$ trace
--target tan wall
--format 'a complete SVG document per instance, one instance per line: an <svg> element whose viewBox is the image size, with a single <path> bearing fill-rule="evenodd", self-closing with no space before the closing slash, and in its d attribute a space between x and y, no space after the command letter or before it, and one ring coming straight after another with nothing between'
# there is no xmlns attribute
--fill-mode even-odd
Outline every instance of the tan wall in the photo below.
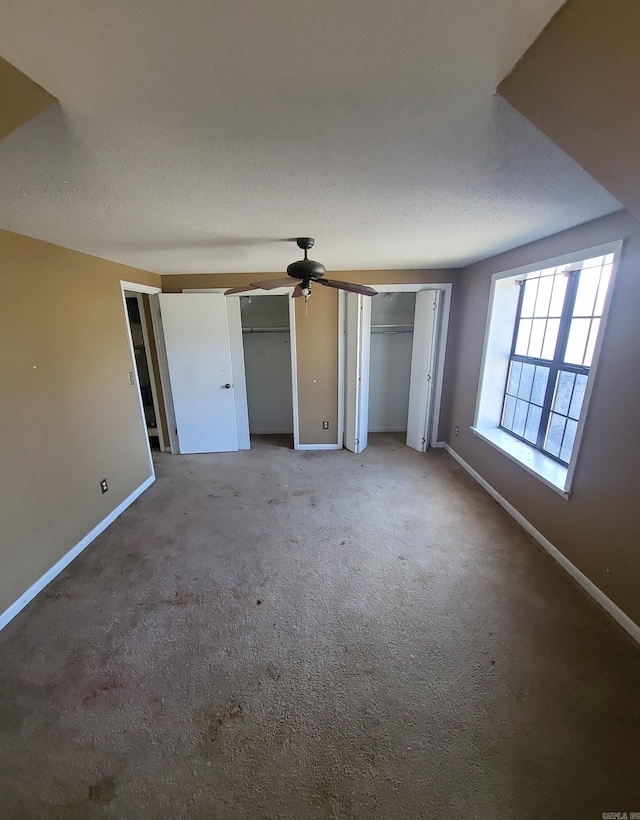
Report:
<svg viewBox="0 0 640 820"><path fill-rule="evenodd" d="M144 430L136 388L128 385L127 374L133 367L119 282L123 279L159 286L160 277L18 235L0 231L0 333L3 339L0 348L0 482L0 613L4 610L150 475ZM106 476L110 490L102 496L98 482Z"/></svg>
<svg viewBox="0 0 640 820"><path fill-rule="evenodd" d="M640 518L638 512L638 489L640 485L640 437L638 421L640 406L640 222L623 211L469 267L462 272L460 291L460 314L451 332L458 337L458 348L452 360L453 370L451 429L458 425L460 434L450 438L451 447L634 621L640 625ZM492 274L619 239L629 237L618 272L571 498L567 501L473 434L468 427L473 423Z"/></svg>
<svg viewBox="0 0 640 820"><path fill-rule="evenodd" d="M640 2L636 0L569 0L560 10L498 89L500 95L558 145L628 209L640 218L640 107L637 102L640 85Z"/></svg>
<svg viewBox="0 0 640 820"><path fill-rule="evenodd" d="M304 444L329 444L337 442L338 407L338 296L336 291L316 286L306 307L303 300L296 300L296 333L298 364L298 391L300 434L300 442ZM363 284L448 283L457 281L457 271L453 269L437 270L347 271L331 272L330 278ZM163 275L162 282L164 292L176 292L191 288L234 287L269 278L282 278L282 274L203 274ZM329 430L323 430L322 421L329 421Z"/></svg>
<svg viewBox="0 0 640 820"><path fill-rule="evenodd" d="M41 112L55 102L57 99L5 60L0 57L0 140Z"/></svg>

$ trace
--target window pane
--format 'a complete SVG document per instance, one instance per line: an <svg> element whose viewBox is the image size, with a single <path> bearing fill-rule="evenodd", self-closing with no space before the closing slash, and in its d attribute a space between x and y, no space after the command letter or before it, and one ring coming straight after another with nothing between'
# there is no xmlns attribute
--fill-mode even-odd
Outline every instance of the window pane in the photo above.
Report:
<svg viewBox="0 0 640 820"><path fill-rule="evenodd" d="M522 362L511 362L510 372L508 381L507 392L513 395L517 395L518 388L522 367Z"/></svg>
<svg viewBox="0 0 640 820"><path fill-rule="evenodd" d="M581 264L582 270L596 267L600 267L603 263L604 257L600 256L595 257L584 260Z"/></svg>
<svg viewBox="0 0 640 820"><path fill-rule="evenodd" d="M524 434L524 438L535 444L537 440L540 423L542 408L536 405L530 404Z"/></svg>
<svg viewBox="0 0 640 820"><path fill-rule="evenodd" d="M555 412L567 415L569 410L575 378L575 374L567 371L559 371L558 378L552 408Z"/></svg>
<svg viewBox="0 0 640 820"><path fill-rule="evenodd" d="M531 364L523 364L522 369L518 392L518 397L523 399L529 402L534 378L535 366Z"/></svg>
<svg viewBox="0 0 640 820"><path fill-rule="evenodd" d="M590 367L592 363L596 343L601 319L597 318L594 318L591 323L591 327L588 341L585 354L584 363L585 366Z"/></svg>
<svg viewBox="0 0 640 820"><path fill-rule="evenodd" d="M564 436L561 449L559 456L562 460L568 463L570 460L577 429L577 422L568 418L566 425Z"/></svg>
<svg viewBox="0 0 640 820"><path fill-rule="evenodd" d="M546 317L549 312L549 307L554 280L554 276L547 276L539 280L538 290L534 312L534 315L538 317Z"/></svg>
<svg viewBox="0 0 640 820"><path fill-rule="evenodd" d="M563 273L554 276L554 283L552 295L549 312L549 315L555 317L560 317L562 313L568 280L568 276Z"/></svg>
<svg viewBox="0 0 640 820"><path fill-rule="evenodd" d="M519 324L515 353L518 355L526 356L529 344L529 339L531 331L532 319L522 319Z"/></svg>
<svg viewBox="0 0 640 820"><path fill-rule="evenodd" d="M555 456L559 455L562 444L562 440L565 427L565 418L552 412L551 416L544 447L550 453Z"/></svg>
<svg viewBox="0 0 640 820"><path fill-rule="evenodd" d="M541 406L543 405L545 396L549 372L549 369L541 366L536 366L534 380L531 395L531 401Z"/></svg>
<svg viewBox="0 0 640 820"><path fill-rule="evenodd" d="M535 279L526 280L524 286L524 293L521 313L520 315L524 317L529 317L533 316L534 307L536 299L538 284L539 279L535 278Z"/></svg>
<svg viewBox="0 0 640 820"><path fill-rule="evenodd" d="M572 319L564 359L565 362L572 364L582 365L591 322L591 319L582 318L576 319Z"/></svg>
<svg viewBox="0 0 640 820"><path fill-rule="evenodd" d="M515 434L521 436L523 435L526 421L528 408L529 406L527 402L518 399L516 405L512 429Z"/></svg>
<svg viewBox="0 0 640 820"><path fill-rule="evenodd" d="M502 424L505 428L512 429L513 424L513 420L515 409L516 403L516 399L511 396L507 396L506 398Z"/></svg>
<svg viewBox="0 0 640 820"><path fill-rule="evenodd" d="M594 306L600 278L600 268L589 268L580 272L579 277L579 281L573 313L573 316L591 316L593 313Z"/></svg>
<svg viewBox="0 0 640 820"><path fill-rule="evenodd" d="M543 345L540 358L552 360L554 358L560 323L560 319L548 319Z"/></svg>
<svg viewBox="0 0 640 820"><path fill-rule="evenodd" d="M569 416L577 420L579 419L584 397L588 376L579 373L576 377L569 412Z"/></svg>
<svg viewBox="0 0 640 820"><path fill-rule="evenodd" d="M545 333L546 319L534 319L532 322L532 327L527 356L535 358L540 358L541 354L543 341Z"/></svg>
<svg viewBox="0 0 640 820"><path fill-rule="evenodd" d="M612 265L610 264L604 266L602 273L594 310L595 315L601 316L603 311L612 271Z"/></svg>

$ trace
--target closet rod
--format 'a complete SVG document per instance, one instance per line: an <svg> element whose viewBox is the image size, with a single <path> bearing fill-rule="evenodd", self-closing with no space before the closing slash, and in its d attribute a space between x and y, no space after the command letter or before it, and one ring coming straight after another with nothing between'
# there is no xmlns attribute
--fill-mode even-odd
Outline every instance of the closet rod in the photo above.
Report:
<svg viewBox="0 0 640 820"><path fill-rule="evenodd" d="M371 333L412 333L414 329L413 325L401 325L375 325L371 327Z"/></svg>

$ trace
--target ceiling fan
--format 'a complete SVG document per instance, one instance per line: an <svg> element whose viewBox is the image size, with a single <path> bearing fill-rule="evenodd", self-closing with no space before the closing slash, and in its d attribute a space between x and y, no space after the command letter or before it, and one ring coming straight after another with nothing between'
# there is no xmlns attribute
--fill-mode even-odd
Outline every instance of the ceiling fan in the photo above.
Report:
<svg viewBox="0 0 640 820"><path fill-rule="evenodd" d="M294 286L293 280L297 280L292 296L294 298L304 297L306 301L311 293L312 284L317 283L321 285L363 295L372 296L377 295L377 290L367 286L323 278L326 272L325 266L319 262L308 259L308 251L314 244L314 239L310 237L297 237L296 242L298 247L304 251L304 259L293 262L287 268L287 278L267 280L250 284L246 286L232 288L225 291L225 295L235 295L257 289L269 290L283 287Z"/></svg>

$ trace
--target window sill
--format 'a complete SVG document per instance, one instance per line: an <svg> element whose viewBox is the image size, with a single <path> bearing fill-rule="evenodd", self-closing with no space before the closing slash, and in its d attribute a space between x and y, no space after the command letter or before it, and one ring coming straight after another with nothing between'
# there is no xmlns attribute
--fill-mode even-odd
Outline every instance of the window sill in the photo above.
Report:
<svg viewBox="0 0 640 820"><path fill-rule="evenodd" d="M497 427L480 429L472 426L471 429L474 434L505 455L566 499L570 498L570 491L566 488L568 469L529 445L511 436L506 432Z"/></svg>

